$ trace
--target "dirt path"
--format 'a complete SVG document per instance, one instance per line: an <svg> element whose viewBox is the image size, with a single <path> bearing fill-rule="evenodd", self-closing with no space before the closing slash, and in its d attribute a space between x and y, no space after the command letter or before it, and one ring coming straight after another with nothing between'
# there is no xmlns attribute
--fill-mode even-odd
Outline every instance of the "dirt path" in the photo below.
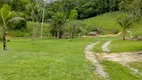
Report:
<svg viewBox="0 0 142 80"><path fill-rule="evenodd" d="M123 65L124 66L126 66L135 73L138 73L138 70L133 68L129 66L129 63L136 62L142 62L142 54L139 53L142 53L142 52L123 52L121 53L115 53L105 54L103 55L103 59L111 61L117 62Z"/></svg>
<svg viewBox="0 0 142 80"><path fill-rule="evenodd" d="M107 42L103 44L102 49L103 52L105 52L109 53L110 51L108 47L110 45L111 41L107 41Z"/></svg>
<svg viewBox="0 0 142 80"><path fill-rule="evenodd" d="M102 50L104 53L103 54L103 58L106 60L114 61L119 63L123 65L124 66L128 67L129 69L135 73L138 73L138 69L135 69L129 66L129 63L134 62L142 61L142 55L140 53L142 52L130 52L116 53L109 53L110 51L108 47L110 45L111 41L106 41L108 42L104 43L103 47L102 45ZM108 53L110 54L107 54Z"/></svg>
<svg viewBox="0 0 142 80"><path fill-rule="evenodd" d="M107 72L104 71L103 67L99 62L93 52L91 51L94 46L100 42L99 40L98 42L94 43L91 44L86 47L84 53L85 51L85 54L86 58L92 62L96 67L96 72L95 70L96 74L97 74L105 79L105 80L108 79L108 75Z"/></svg>

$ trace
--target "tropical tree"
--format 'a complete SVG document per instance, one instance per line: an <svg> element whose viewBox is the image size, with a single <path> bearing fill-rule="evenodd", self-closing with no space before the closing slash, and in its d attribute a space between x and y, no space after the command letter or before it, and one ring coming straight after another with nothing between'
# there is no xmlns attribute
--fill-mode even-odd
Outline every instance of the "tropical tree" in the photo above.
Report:
<svg viewBox="0 0 142 80"><path fill-rule="evenodd" d="M125 16L127 15L123 16L120 18L118 18L118 23L121 27L123 30L123 40L126 40L125 36L126 32L126 29L130 27L130 25L131 27L133 23L131 17L129 16Z"/></svg>
<svg viewBox="0 0 142 80"><path fill-rule="evenodd" d="M70 40L72 40L74 35L75 27L75 19L79 18L78 17L78 13L77 10L73 9L70 14L70 19L73 20L72 30L71 31Z"/></svg>
<svg viewBox="0 0 142 80"><path fill-rule="evenodd" d="M6 35L7 21L8 21L11 14L11 8L8 4L4 4L0 10L0 16L2 20L3 24L3 37L2 35L3 41L3 49L6 50Z"/></svg>
<svg viewBox="0 0 142 80"><path fill-rule="evenodd" d="M129 18L132 20L129 20L131 23L132 24L137 21L140 19L142 11L141 7L141 3L142 1L140 0L121 0L120 5L120 7L119 7L121 11L122 11L129 15ZM130 39L132 39L132 27L134 26L130 25L132 26L129 26L130 30Z"/></svg>
<svg viewBox="0 0 142 80"><path fill-rule="evenodd" d="M30 3L26 5L27 13L28 14L30 15L32 21L34 22L38 22L42 20L42 17L39 17L42 15L43 11L41 10L43 10L41 4L41 2L39 1L35 1L37 2L30 2ZM33 24L32 23L33 31L33 37L32 35L34 41L34 38L35 40L37 30L37 26Z"/></svg>
<svg viewBox="0 0 142 80"><path fill-rule="evenodd" d="M63 33L63 25L66 21L66 18L65 13L61 12L56 12L52 17L52 26L53 28L51 29L55 29L55 33L57 30L57 39L61 38L61 37Z"/></svg>

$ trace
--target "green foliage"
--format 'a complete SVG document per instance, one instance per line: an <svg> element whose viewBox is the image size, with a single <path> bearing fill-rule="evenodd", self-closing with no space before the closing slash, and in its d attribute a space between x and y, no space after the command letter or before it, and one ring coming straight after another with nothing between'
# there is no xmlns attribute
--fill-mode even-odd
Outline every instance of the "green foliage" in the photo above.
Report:
<svg viewBox="0 0 142 80"><path fill-rule="evenodd" d="M8 31L7 35L14 37L30 37L26 34L28 34L26 31L22 30L13 30L15 31L9 30L11 31Z"/></svg>
<svg viewBox="0 0 142 80"><path fill-rule="evenodd" d="M8 21L8 29L13 30L22 30L27 28L26 25L26 20L24 18L18 17L16 17Z"/></svg>
<svg viewBox="0 0 142 80"><path fill-rule="evenodd" d="M73 9L70 14L70 19L77 19L78 18L78 14L77 10Z"/></svg>
<svg viewBox="0 0 142 80"><path fill-rule="evenodd" d="M132 19L130 16L125 16L127 15L123 16L120 18L118 18L118 24L124 29L128 28L133 24Z"/></svg>
<svg viewBox="0 0 142 80"><path fill-rule="evenodd" d="M5 4L9 2L9 0L0 0L0 9L4 3Z"/></svg>
<svg viewBox="0 0 142 80"><path fill-rule="evenodd" d="M40 26L41 26L41 23L38 22L29 22L29 21L27 22L27 32L25 33L25 36L28 36L29 37L32 36L33 27L32 26L35 25L35 28L36 28L36 35L37 35L37 37L40 36L40 29L41 29ZM44 37L50 37L51 34L50 34L50 24L47 23L44 23L44 25L43 25L43 35ZM27 33L27 34L26 34Z"/></svg>
<svg viewBox="0 0 142 80"><path fill-rule="evenodd" d="M7 35L14 37L31 37L33 33L33 31L32 33L33 29L32 25L35 25L36 31L35 35L36 33L36 37L39 37L40 35L40 29L41 23L35 22L37 23L33 22L28 22L30 21L26 22L26 29L20 30L15 29L17 30L8 30L7 33L8 31ZM44 23L43 28L43 37L50 37L48 38L52 37L50 31L50 24Z"/></svg>
<svg viewBox="0 0 142 80"><path fill-rule="evenodd" d="M60 38L62 35L64 29L63 25L66 21L66 15L62 12L56 12L52 17L52 21L51 25L52 23L51 27L51 31L54 37L54 34L57 35L57 38Z"/></svg>
<svg viewBox="0 0 142 80"><path fill-rule="evenodd" d="M117 11L118 9L119 0L112 0L114 1L110 0L89 0L91 1L87 1L78 8L79 16L80 19L88 18L89 17L96 16L103 13L111 11Z"/></svg>
<svg viewBox="0 0 142 80"><path fill-rule="evenodd" d="M0 10L1 17L3 22L4 27L6 27L6 22L10 16L11 7L7 4L5 4L5 6L4 4Z"/></svg>

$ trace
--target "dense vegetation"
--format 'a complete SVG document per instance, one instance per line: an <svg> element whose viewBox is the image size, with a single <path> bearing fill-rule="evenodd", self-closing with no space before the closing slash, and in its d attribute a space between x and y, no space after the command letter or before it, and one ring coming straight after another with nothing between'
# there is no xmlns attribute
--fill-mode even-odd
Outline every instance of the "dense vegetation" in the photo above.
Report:
<svg viewBox="0 0 142 80"><path fill-rule="evenodd" d="M84 35L88 34L89 32L96 31L102 34L111 33L116 33L120 32L120 29L118 23L117 25L118 22L123 29L127 28L131 26L132 27L134 22L137 22L141 14L141 0L136 1L134 0L129 1L125 0L78 0L1 0L0 8L2 5L7 3L9 5L10 9L10 15L8 18L8 20L13 18L15 17L23 18L27 21L30 21L38 23L42 23L40 26L36 26L40 29L41 33L39 34L42 38L43 27L43 22L49 22L47 23L51 25L50 31L47 33L54 37L58 37L57 36L61 38L64 35L68 36L81 34ZM111 14L106 16L104 19L100 18L101 20L98 19L98 22L96 18L95 20L95 24L92 23L93 19L91 22L85 20L86 21L81 21L84 19L100 15L104 13L110 12L114 12L115 11L120 11L122 12L115 15L117 16ZM7 24L7 25L11 30L13 26L14 27L17 28L14 30L23 29L23 27L27 27L29 26L27 26L25 22L22 22L22 24L15 19L12 20L17 21L12 24ZM30 27L32 27L32 34L35 38L37 33L35 25L31 25ZM75 19L79 19L79 22L75 23L74 22ZM115 27L110 29L109 25L113 26ZM123 25L123 23L128 23L128 25ZM103 23L104 22L108 25L103 25ZM124 13L128 15L126 17L124 14ZM126 21L122 19L124 19L129 19ZM112 18L106 18L109 17L109 16ZM126 26L126 27L122 27L124 26ZM111 32L108 31L112 30L111 31ZM73 28L76 27L78 28ZM123 33L125 32L124 30ZM73 20L72 18L73 16Z"/></svg>

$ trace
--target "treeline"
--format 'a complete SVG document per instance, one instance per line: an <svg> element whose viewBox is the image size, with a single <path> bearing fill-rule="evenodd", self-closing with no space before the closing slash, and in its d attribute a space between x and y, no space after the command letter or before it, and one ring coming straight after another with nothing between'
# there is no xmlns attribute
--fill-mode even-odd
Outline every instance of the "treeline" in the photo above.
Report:
<svg viewBox="0 0 142 80"><path fill-rule="evenodd" d="M0 3L3 4L1 3L5 3L7 2L11 7L13 11L23 12L25 15L23 16L27 18L28 19L29 19L30 15L26 8L28 7L26 5L32 2L32 3L36 4L35 3L38 1L39 8L44 6L45 10L45 17L46 21L47 19L51 19L52 15L57 12L64 12L66 15L68 19L71 11L71 10L76 9L78 13L78 19L83 19L99 15L104 13L113 11L117 11L119 10L119 6L120 0L54 0L56 1L52 0L46 0L46 3L45 0L2 0L1 1ZM38 17L40 17L39 15ZM37 12L38 14L38 11Z"/></svg>
<svg viewBox="0 0 142 80"><path fill-rule="evenodd" d="M77 10L79 15L78 18L79 19L83 19L99 15L100 14L102 14L106 12L117 11L119 10L119 6L120 0L59 0L55 1L56 2L50 4L49 6L48 4L47 10L48 8L47 12L48 10L48 15L53 15L49 13L55 11L64 11L67 15L68 17L72 9L76 9Z"/></svg>

